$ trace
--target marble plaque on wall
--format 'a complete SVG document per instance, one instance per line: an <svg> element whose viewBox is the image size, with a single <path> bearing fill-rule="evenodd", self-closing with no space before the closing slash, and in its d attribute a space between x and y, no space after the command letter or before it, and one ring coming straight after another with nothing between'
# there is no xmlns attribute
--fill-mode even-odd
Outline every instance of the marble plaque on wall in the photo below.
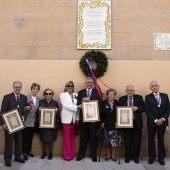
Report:
<svg viewBox="0 0 170 170"><path fill-rule="evenodd" d="M154 33L154 50L170 50L170 33Z"/></svg>
<svg viewBox="0 0 170 170"><path fill-rule="evenodd" d="M78 0L78 6L77 33L77 49L111 49L111 0Z"/></svg>

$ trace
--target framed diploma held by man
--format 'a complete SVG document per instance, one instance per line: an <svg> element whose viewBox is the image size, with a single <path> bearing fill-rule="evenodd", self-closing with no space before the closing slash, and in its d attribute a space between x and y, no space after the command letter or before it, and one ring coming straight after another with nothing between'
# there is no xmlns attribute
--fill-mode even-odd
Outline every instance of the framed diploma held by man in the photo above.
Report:
<svg viewBox="0 0 170 170"><path fill-rule="evenodd" d="M90 102L82 102L83 108L83 122L91 122L100 121L99 110L98 104L98 100L90 100Z"/></svg>
<svg viewBox="0 0 170 170"><path fill-rule="evenodd" d="M20 114L18 109L13 109L7 112L5 112L1 115L2 117L2 118L7 126L7 130L9 134L11 134L21 130L25 128L24 124L23 123L22 118Z"/></svg>
<svg viewBox="0 0 170 170"><path fill-rule="evenodd" d="M133 128L133 112L132 107L124 106L117 106L117 110L116 115L117 126L120 128Z"/></svg>
<svg viewBox="0 0 170 170"><path fill-rule="evenodd" d="M39 128L55 128L56 124L55 125L56 119L56 113L55 108L48 107L44 108L46 107L42 108L41 109L39 120L40 120L39 123Z"/></svg>

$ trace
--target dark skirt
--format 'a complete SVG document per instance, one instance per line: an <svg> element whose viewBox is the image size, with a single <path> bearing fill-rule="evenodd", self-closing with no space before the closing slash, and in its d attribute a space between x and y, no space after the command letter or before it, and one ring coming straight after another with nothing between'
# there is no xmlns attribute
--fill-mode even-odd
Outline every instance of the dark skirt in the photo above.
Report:
<svg viewBox="0 0 170 170"><path fill-rule="evenodd" d="M56 140L57 138L57 130L55 129L42 128L42 130L40 127L40 140L43 142L52 142Z"/></svg>

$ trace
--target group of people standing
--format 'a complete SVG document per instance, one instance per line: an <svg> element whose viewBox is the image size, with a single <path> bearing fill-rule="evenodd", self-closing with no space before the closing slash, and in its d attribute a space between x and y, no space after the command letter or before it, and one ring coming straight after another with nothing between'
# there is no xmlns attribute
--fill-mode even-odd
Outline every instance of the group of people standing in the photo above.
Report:
<svg viewBox="0 0 170 170"><path fill-rule="evenodd" d="M93 162L97 162L97 142L96 133L99 127L106 128L109 138L111 147L106 148L106 155L105 160L107 161L110 159L117 161L116 147L121 145L111 136L117 134L116 111L116 106L127 106L132 107L133 113L133 128L129 128L119 129L124 132L125 154L125 163L129 163L131 159L136 163L139 164L139 159L141 147L142 131L143 124L142 117L142 113L146 112L147 117L148 135L148 146L149 164L153 164L156 157L155 140L155 136L157 132L158 144L158 160L161 165L165 165L164 159L166 155L164 143L164 139L165 129L168 124L168 119L170 111L168 94L158 92L160 87L157 81L152 81L150 84L151 93L145 97L145 104L141 95L133 94L135 93L135 89L133 85L127 85L125 91L127 94L119 98L119 101L115 99L117 93L115 89L111 88L106 91L107 99L103 101L100 98L96 89L94 89L94 83L92 77L87 77L85 81L85 88L77 93L74 92L74 84L72 81L68 81L65 85L64 92L60 94L60 101L62 106L61 113L59 113L58 102L53 99L54 91L49 88L45 89L43 93L45 99L41 100L37 95L40 89L40 85L37 83L33 83L31 87L31 94L27 96L21 94L22 83L16 80L13 84L13 93L4 96L2 103L1 112L2 113L6 112L12 109L18 108L21 114L26 127L24 130L10 134L5 130L5 148L4 155L5 165L10 168L11 164L13 140L15 140L15 161L23 163L28 160L28 156L33 157L32 148L32 142L35 124L39 113L43 107L54 107L57 115L61 114L61 118L63 133L63 159L70 162L75 156L75 132L76 124L81 129L80 140L80 146L78 156L75 161L81 161L85 156L87 147L89 142L90 148L91 158ZM49 144L49 151L48 158L49 160L53 158L52 150L55 141L57 137L57 133L56 129L40 128L40 139L42 143L42 151L41 159L44 159L47 155L46 148ZM100 121L88 122L83 122L83 112L82 114L83 107L82 102L88 102L91 100L97 100L99 108ZM5 129L7 128L6 124L1 119L1 123Z"/></svg>

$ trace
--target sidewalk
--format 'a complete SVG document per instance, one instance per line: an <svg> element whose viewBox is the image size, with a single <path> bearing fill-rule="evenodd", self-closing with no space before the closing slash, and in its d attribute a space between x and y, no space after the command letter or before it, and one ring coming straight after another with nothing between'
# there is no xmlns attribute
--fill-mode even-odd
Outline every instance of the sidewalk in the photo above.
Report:
<svg viewBox="0 0 170 170"><path fill-rule="evenodd" d="M170 158L166 158L165 161L166 165L165 166L161 166L158 162L159 161L155 161L153 165L148 164L147 159L140 160L140 164L136 164L132 161L131 160L129 164L125 163L123 157L120 161L120 166L116 161L116 163L111 160L107 161L101 159L101 162L95 162L97 163L92 162L90 158L86 158L79 162L75 160L75 158L71 161L65 161L60 157L55 157L51 160L45 159L44 160L40 159L40 155L33 158L31 158L23 164L16 162L12 161L12 166L9 168L4 165L3 155L0 155L0 170L10 170L8 169L15 170L154 170L170 170Z"/></svg>

